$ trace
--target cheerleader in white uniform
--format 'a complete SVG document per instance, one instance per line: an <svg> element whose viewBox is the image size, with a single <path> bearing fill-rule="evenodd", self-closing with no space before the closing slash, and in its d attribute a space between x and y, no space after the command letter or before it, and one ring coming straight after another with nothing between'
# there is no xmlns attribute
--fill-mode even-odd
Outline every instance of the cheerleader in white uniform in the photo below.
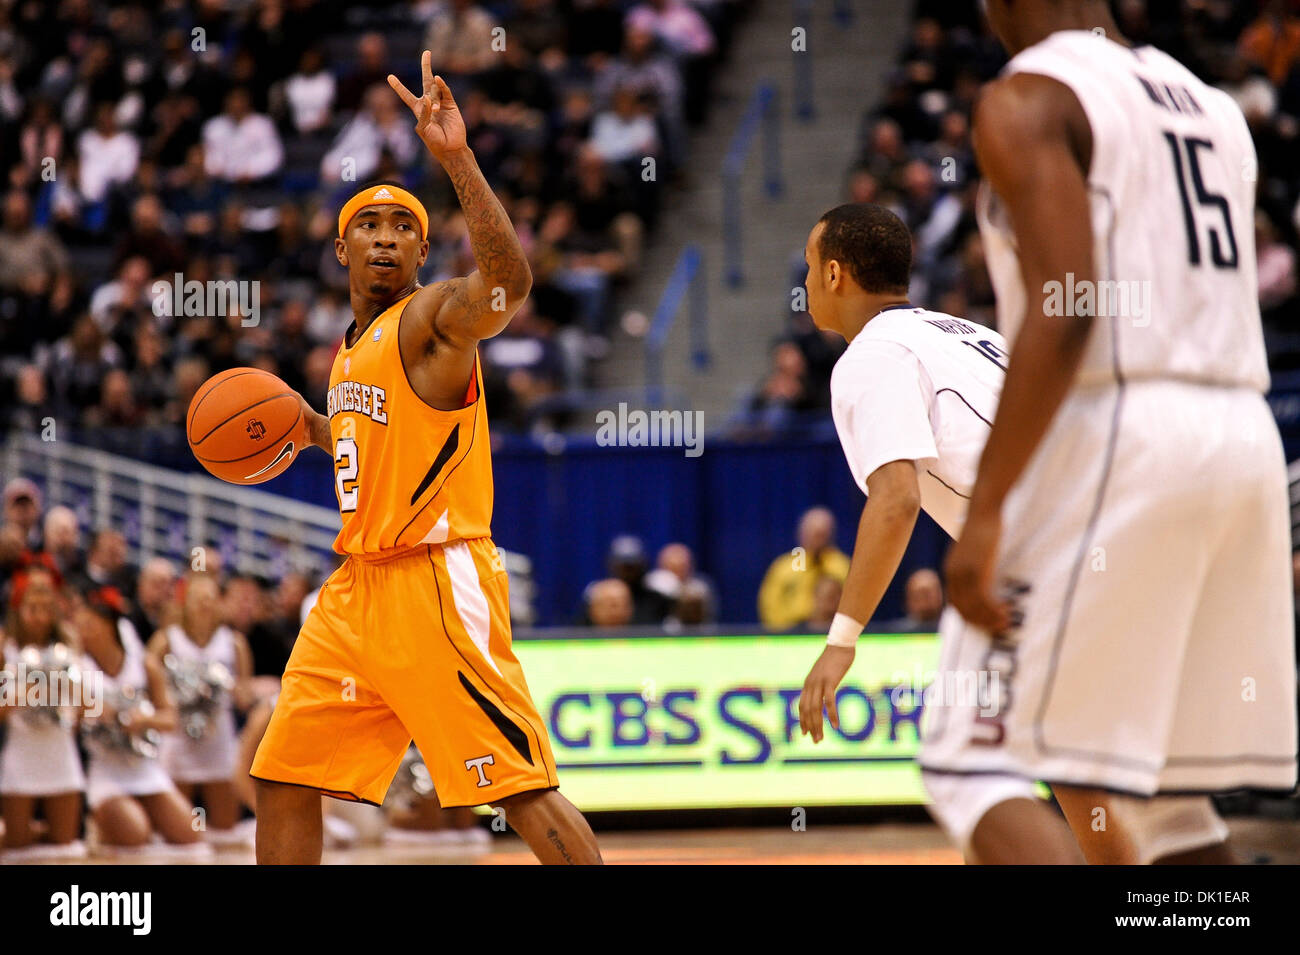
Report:
<svg viewBox="0 0 1300 955"><path fill-rule="evenodd" d="M108 743L92 734L86 741L89 755L88 804L98 829L100 843L111 847L136 847L148 844L156 832L172 845L191 845L200 842L201 835L191 824L192 806L178 793L157 758ZM99 721L112 722L118 716L107 701L122 690L149 702L153 711L133 711L127 728L132 737L144 741L151 730L160 734L175 729L178 715L172 703L162 668L147 656L144 647L125 614L125 601L113 587L103 587L88 593L75 612L74 622L86 654L83 679L102 679ZM93 717L93 708L87 707L87 721Z"/></svg>
<svg viewBox="0 0 1300 955"><path fill-rule="evenodd" d="M195 738L185 723L163 738L162 764L186 800L193 802L198 794L206 811L206 827L209 841L216 843L236 840L235 827L239 819L239 803L234 780L240 750L235 718L235 705L244 701L252 674L252 654L243 635L222 623L221 589L212 575L194 572L185 579L180 622L158 630L149 643L149 655L165 672L168 655L181 667L219 663L234 681L231 691L224 693L218 708L206 714L206 722L196 720L193 730L202 734Z"/></svg>
<svg viewBox="0 0 1300 955"><path fill-rule="evenodd" d="M79 839L82 799L86 781L76 743L75 715L65 708L70 718L59 720L36 717L25 708L31 683L25 679L10 686L13 692L0 699L0 720L7 730L0 754L0 797L5 825L4 846L8 854L18 850L33 852L39 836L33 821L39 804L47 826L41 849L58 846L57 854L72 857L84 854L84 846ZM60 644L68 648L69 659L75 659L75 639L61 624L58 588L55 578L46 568L34 567L16 574L11 585L8 620L0 644L0 666L16 666L25 647L46 648ZM66 707L79 701L64 700Z"/></svg>

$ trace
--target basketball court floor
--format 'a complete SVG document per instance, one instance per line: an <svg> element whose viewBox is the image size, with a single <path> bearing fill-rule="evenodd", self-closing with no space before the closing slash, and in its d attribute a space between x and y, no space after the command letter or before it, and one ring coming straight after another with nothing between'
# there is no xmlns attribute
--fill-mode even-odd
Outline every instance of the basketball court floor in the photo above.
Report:
<svg viewBox="0 0 1300 955"><path fill-rule="evenodd" d="M803 833L781 828L727 828L598 833L605 862L612 864L655 865L801 864L890 865L954 865L963 861L937 828L927 823L892 823L876 825L811 825ZM468 864L491 865L534 864L535 860L524 844L512 834L499 834L481 851L468 851L464 847L378 844L325 851L324 864ZM1243 863L1300 864L1300 821L1251 818L1229 820L1235 847ZM167 851L144 851L125 856L93 856L80 864L253 864L251 849L219 850L203 860L181 858Z"/></svg>

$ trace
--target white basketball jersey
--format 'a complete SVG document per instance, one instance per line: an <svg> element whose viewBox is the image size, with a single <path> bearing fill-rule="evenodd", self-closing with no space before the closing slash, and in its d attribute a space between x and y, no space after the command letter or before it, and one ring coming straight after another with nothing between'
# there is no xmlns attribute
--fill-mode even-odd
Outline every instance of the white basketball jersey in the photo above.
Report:
<svg viewBox="0 0 1300 955"><path fill-rule="evenodd" d="M880 466L899 460L916 461L922 508L947 533L955 538L960 532L1005 375L1008 350L1002 335L972 321L913 306L894 306L883 311L867 323L835 365L831 380L833 418L855 481L866 493L868 476Z"/></svg>
<svg viewBox="0 0 1300 955"><path fill-rule="evenodd" d="M1267 390L1269 382L1258 303L1254 237L1255 149L1240 109L1227 94L1206 85L1172 57L1150 46L1128 48L1089 31L1060 31L1015 56L1003 72L1043 74L1069 86L1081 104L1092 130L1092 157L1088 178L1098 286L1092 290L1096 317L1077 385L1081 387L1150 377ZM997 296L999 329L1013 342L1024 319L1026 300L1013 233L1001 202L986 183L980 194L979 219L990 274ZM1086 308L1085 291L1066 276L1047 308Z"/></svg>

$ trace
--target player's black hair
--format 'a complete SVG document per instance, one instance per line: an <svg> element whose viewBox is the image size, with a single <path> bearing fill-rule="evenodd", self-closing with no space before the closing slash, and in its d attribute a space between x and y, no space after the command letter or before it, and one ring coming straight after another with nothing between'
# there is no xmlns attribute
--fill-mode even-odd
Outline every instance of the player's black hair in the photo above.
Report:
<svg viewBox="0 0 1300 955"><path fill-rule="evenodd" d="M818 252L823 261L833 259L839 261L859 286L871 293L906 293L910 283L912 240L907 226L884 206L868 203L847 203L829 210L818 221L825 225L818 241Z"/></svg>

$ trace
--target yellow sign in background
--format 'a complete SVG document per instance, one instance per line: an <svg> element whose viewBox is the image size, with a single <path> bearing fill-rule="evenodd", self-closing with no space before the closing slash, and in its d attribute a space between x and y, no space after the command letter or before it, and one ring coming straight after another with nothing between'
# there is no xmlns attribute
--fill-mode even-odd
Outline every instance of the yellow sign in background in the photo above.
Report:
<svg viewBox="0 0 1300 955"><path fill-rule="evenodd" d="M866 636L858 647L855 663L838 694L841 730L826 725L826 737L817 745L798 731L798 696L804 677L824 646L825 636L759 636L717 637L678 636L519 639L514 643L535 701L551 735L562 791L577 805L589 811L827 805L918 804L925 801L914 757L918 748L922 690L937 659L937 638L932 635Z"/></svg>

